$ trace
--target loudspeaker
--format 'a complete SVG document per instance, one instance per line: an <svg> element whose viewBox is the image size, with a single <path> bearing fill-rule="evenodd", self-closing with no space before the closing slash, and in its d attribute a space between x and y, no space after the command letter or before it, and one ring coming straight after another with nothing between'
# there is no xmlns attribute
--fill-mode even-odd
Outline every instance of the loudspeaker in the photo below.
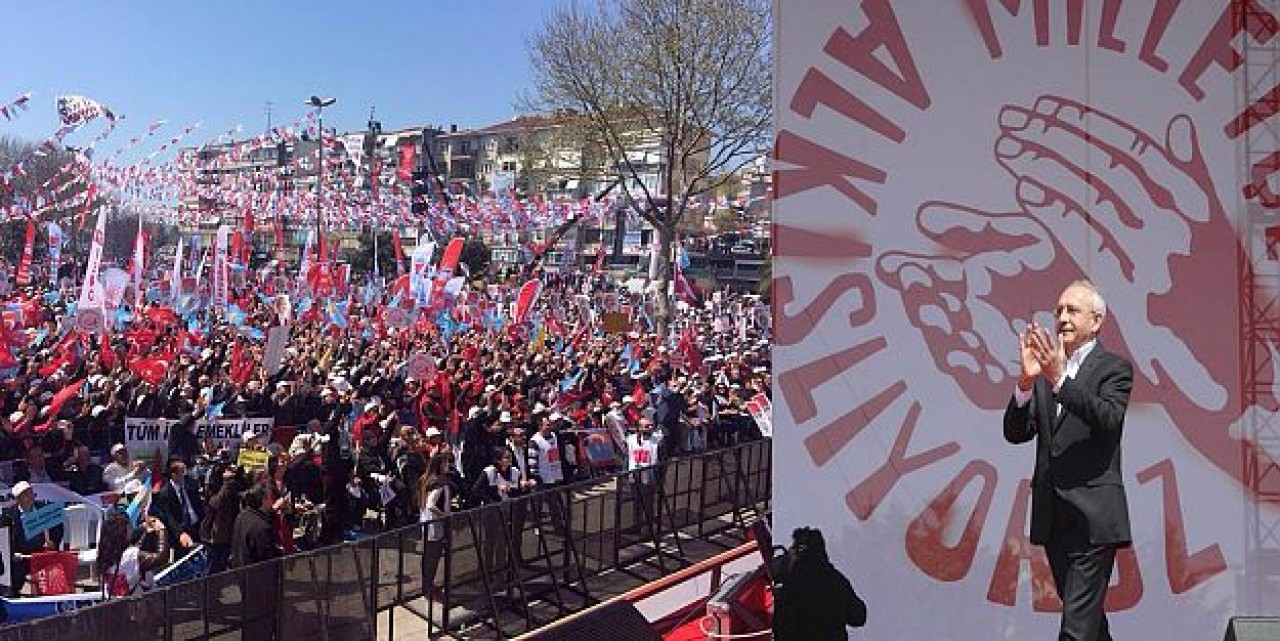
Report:
<svg viewBox="0 0 1280 641"><path fill-rule="evenodd" d="M1229 621L1224 641L1273 641L1280 640L1280 617L1233 617Z"/></svg>

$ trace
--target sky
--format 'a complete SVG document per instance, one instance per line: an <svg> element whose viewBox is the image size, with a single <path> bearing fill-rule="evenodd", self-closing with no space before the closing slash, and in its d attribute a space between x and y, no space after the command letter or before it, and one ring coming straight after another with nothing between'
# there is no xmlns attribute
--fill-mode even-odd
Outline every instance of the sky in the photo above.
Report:
<svg viewBox="0 0 1280 641"><path fill-rule="evenodd" d="M516 113L518 98L529 91L529 64L525 42L563 0L167 0L108 2L83 0L6 0L2 11L6 35L0 39L0 105L25 92L32 92L31 108L11 122L0 119L0 135L38 142L57 130L56 97L65 93L91 97L126 118L99 149L112 151L154 121L165 120L146 154L192 123L202 124L182 145L200 145L240 124L243 138L265 132L269 102L274 126L292 123L306 114L305 100L312 95L337 98L324 112L325 126L342 132L363 130L373 107L385 131L425 125L476 127L511 119ZM86 142L105 127L93 122L63 142L69 145Z"/></svg>

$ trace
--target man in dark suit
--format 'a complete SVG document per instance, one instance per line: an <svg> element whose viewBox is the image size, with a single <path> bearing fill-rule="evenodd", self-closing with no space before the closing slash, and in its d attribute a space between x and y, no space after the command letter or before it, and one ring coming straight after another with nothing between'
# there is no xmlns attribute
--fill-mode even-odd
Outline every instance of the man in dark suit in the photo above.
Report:
<svg viewBox="0 0 1280 641"><path fill-rule="evenodd" d="M170 461L168 468L168 479L152 498L150 514L156 517L164 524L171 548L177 559L186 554L198 541L199 525L203 517L203 507L198 486L192 479L188 478L186 465L182 460L175 459Z"/></svg>
<svg viewBox="0 0 1280 641"><path fill-rule="evenodd" d="M1037 440L1033 490L1030 541L1045 548L1064 610L1058 640L1111 641L1111 637L1103 606L1116 551L1131 544L1127 502L1121 474L1121 438L1132 382L1132 365L1121 357L1105 350L1095 338L1106 316L1105 302L1095 286L1087 281L1075 281L1061 294L1055 311L1057 341L1043 328L1031 324L1020 338L1021 377L1004 415L1004 438L1014 444Z"/></svg>

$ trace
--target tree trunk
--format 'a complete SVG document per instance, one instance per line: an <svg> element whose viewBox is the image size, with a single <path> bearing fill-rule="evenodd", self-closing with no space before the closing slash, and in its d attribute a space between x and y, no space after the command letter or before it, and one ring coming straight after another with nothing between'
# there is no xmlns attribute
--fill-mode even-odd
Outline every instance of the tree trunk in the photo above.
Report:
<svg viewBox="0 0 1280 641"><path fill-rule="evenodd" d="M655 318L656 332L660 340L665 339L672 315L673 307L671 292L672 273L671 272L672 262L671 258L674 235L674 224L665 224L654 229L658 236L654 244L654 250L657 254L658 258L656 262L657 270L654 280L658 286L655 295Z"/></svg>

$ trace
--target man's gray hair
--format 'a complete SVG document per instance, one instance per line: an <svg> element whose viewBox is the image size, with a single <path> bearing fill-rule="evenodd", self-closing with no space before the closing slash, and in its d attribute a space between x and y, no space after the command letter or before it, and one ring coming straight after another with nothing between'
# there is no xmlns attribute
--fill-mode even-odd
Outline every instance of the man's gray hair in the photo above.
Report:
<svg viewBox="0 0 1280 641"><path fill-rule="evenodd" d="M1077 287L1085 289L1091 293L1093 310L1101 316L1105 317L1107 312L1106 303L1099 288L1089 280L1085 279L1081 279L1073 282L1068 286L1068 289Z"/></svg>

